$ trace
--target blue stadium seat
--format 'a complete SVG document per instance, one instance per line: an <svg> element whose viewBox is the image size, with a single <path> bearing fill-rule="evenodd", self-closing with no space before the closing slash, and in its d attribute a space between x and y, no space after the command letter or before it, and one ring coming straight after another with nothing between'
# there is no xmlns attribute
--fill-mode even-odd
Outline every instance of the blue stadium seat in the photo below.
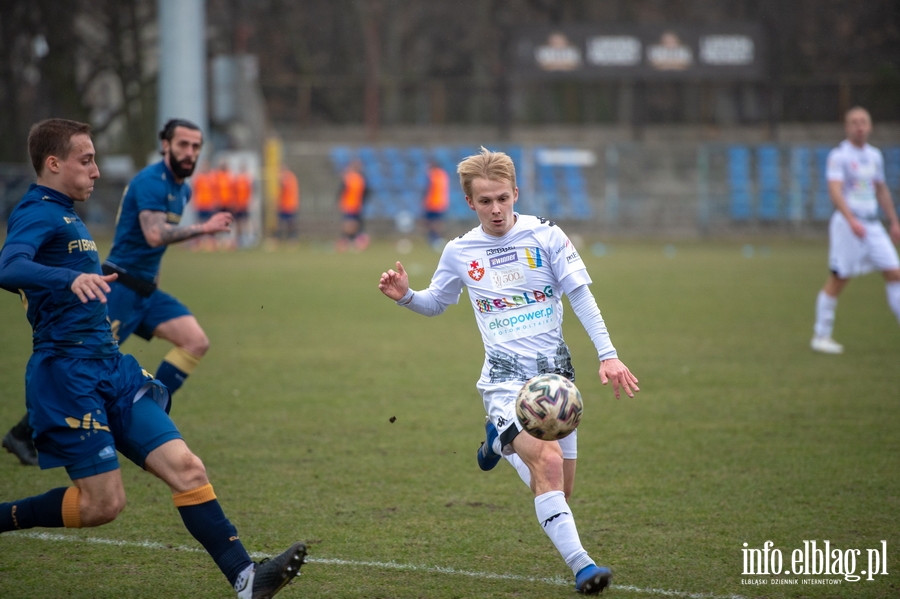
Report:
<svg viewBox="0 0 900 599"><path fill-rule="evenodd" d="M354 151L348 147L336 146L330 150L329 155L336 172L341 173L356 156Z"/></svg>
<svg viewBox="0 0 900 599"><path fill-rule="evenodd" d="M812 209L812 217L816 220L826 220L830 218L834 210L834 207L829 195L826 175L827 161L827 157L830 151L830 147L820 146L815 148L814 152L816 172L816 189Z"/></svg>
<svg viewBox="0 0 900 599"><path fill-rule="evenodd" d="M885 174L885 181L891 192L895 205L900 205L900 146L892 146L884 149L883 151Z"/></svg>
<svg viewBox="0 0 900 599"><path fill-rule="evenodd" d="M729 146L728 151L728 180L731 193L729 214L733 220L741 221L750 220L752 213L752 208L750 164L751 157L750 150L745 146Z"/></svg>
<svg viewBox="0 0 900 599"><path fill-rule="evenodd" d="M787 217L794 221L803 220L807 214L807 207L812 187L812 175L810 165L810 149L804 146L796 146L791 148L790 174L791 201L787 211Z"/></svg>
<svg viewBox="0 0 900 599"><path fill-rule="evenodd" d="M757 148L757 166L759 198L757 209L758 218L765 221L774 221L781 217L781 206L780 155L778 148L770 145L764 145Z"/></svg>
<svg viewBox="0 0 900 599"><path fill-rule="evenodd" d="M580 219L585 218L589 218L591 214L591 209L586 185L581 167L574 165L567 165L562 168L562 178L565 190L568 197L570 212L569 216Z"/></svg>

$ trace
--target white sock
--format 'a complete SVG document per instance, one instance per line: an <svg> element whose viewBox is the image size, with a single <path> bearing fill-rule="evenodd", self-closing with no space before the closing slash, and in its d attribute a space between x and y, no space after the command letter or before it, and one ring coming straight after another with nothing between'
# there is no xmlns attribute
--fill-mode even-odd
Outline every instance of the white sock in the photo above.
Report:
<svg viewBox="0 0 900 599"><path fill-rule="evenodd" d="M888 303L896 318L900 321L900 281L892 281L886 283L886 294Z"/></svg>
<svg viewBox="0 0 900 599"><path fill-rule="evenodd" d="M538 521L541 526L567 564L576 575L582 568L595 564L581 544L580 540L571 511L566 501L563 491L551 491L535 497L535 508Z"/></svg>
<svg viewBox="0 0 900 599"><path fill-rule="evenodd" d="M491 446L491 448L494 452L495 453L499 455L502 455L502 447L499 435L498 435L493 442Z"/></svg>
<svg viewBox="0 0 900 599"><path fill-rule="evenodd" d="M531 486L531 476L529 468L527 466L517 454L512 454L504 457L516 470L523 482L530 488Z"/></svg>
<svg viewBox="0 0 900 599"><path fill-rule="evenodd" d="M831 337L833 329L836 309L838 298L829 295L821 289L817 297L816 308L816 319L814 327L814 332L817 337Z"/></svg>

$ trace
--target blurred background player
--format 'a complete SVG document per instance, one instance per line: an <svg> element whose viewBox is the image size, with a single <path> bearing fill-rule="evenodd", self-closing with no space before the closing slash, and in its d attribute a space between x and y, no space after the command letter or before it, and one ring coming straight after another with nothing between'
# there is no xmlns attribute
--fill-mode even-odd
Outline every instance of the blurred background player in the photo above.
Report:
<svg viewBox="0 0 900 599"><path fill-rule="evenodd" d="M188 531L208 552L241 599L271 597L298 574L306 553L304 544L298 542L272 560L254 564L222 509L200 459L191 452L167 412L171 403L169 391L145 371L132 356L121 354L112 332L105 303L118 274L101 275L97 246L74 209L74 203L88 200L99 175L89 125L62 119L48 119L33 126L28 139L29 152L38 178L9 217L7 238L0 254L0 286L19 289L27 303L27 318L33 329L33 351L26 370L26 402L42 469L65 467L73 486L59 487L39 495L0 504L0 533L37 527L76 528L99 526L113 521L125 507L125 494L117 451L164 482L171 488L172 498Z"/></svg>
<svg viewBox="0 0 900 599"><path fill-rule="evenodd" d="M431 247L439 251L443 243L444 225L443 220L449 206L449 175L435 162L430 160L427 175L428 184L423 201L423 210L428 242Z"/></svg>
<svg viewBox="0 0 900 599"><path fill-rule="evenodd" d="M296 215L298 211L300 201L298 180L294 173L282 164L279 177L278 215L277 234L278 239L283 241L296 239L297 234Z"/></svg>
<svg viewBox="0 0 900 599"><path fill-rule="evenodd" d="M569 295L570 304L596 347L600 363L599 374L602 384L611 382L617 399L622 388L631 398L639 382L618 358L590 288L591 280L577 251L558 225L545 219L516 213L513 208L518 198L514 163L505 153L483 151L462 161L457 168L468 205L477 214L480 225L446 244L428 289L413 292L402 264L380 276L379 289L399 305L426 316L438 316L458 300L466 287L484 343L485 357L478 387L487 414L486 440L476 456L481 470L491 470L505 456L533 492L537 520L575 576L575 590L585 594L598 594L611 582L611 570L596 565L581 543L568 501L574 489L577 431L559 441L541 441L522 431L515 414L515 397L524 383L535 375L553 371L574 381L574 371L569 350L562 337L562 295ZM531 326L496 326L500 321L514 321L517 317Z"/></svg>
<svg viewBox="0 0 900 599"><path fill-rule="evenodd" d="M235 242L238 247L245 247L250 241L248 237L248 223L250 206L253 190L254 181L246 163L242 163L240 170L233 177L233 212L235 228Z"/></svg>
<svg viewBox="0 0 900 599"><path fill-rule="evenodd" d="M235 200L235 184L234 177L229 168L227 161L222 160L214 172L214 179L215 183L214 188L216 200L220 210L224 211L234 216L236 211ZM232 249L237 246L234 237L229 237L221 241L221 246L228 249Z"/></svg>
<svg viewBox="0 0 900 599"><path fill-rule="evenodd" d="M811 348L821 353L840 354L844 348L832 338L835 315L839 295L851 278L880 270L886 282L887 303L900 322L900 261L894 244L900 243L900 225L890 192L885 182L884 163L881 151L867 143L872 127L871 117L865 108L853 107L845 114L846 139L829 153L827 161L827 178L830 197L835 207L829 226L829 267L831 272L817 297L815 322ZM889 222L889 235L878 217L879 204Z"/></svg>
<svg viewBox="0 0 900 599"><path fill-rule="evenodd" d="M342 215L342 235L338 242L337 247L339 251L344 251L351 247L362 250L368 246L369 238L367 234L363 232L363 208L369 192L368 186L362 171L361 161L354 160L346 168L342 177L342 185L338 195L338 201L339 209Z"/></svg>
<svg viewBox="0 0 900 599"><path fill-rule="evenodd" d="M198 222L203 223L207 222L219 209L217 202L217 194L215 190L216 181L214 172L210 170L208 162L201 160L200 167L191 177L192 193L191 200L195 209ZM214 248L214 240L208 236L203 236L192 241L197 248L210 250Z"/></svg>
<svg viewBox="0 0 900 599"><path fill-rule="evenodd" d="M121 344L133 333L147 341L157 336L175 345L164 358L155 375L173 394L178 390L209 349L209 340L197 320L183 304L157 287L162 259L168 245L205 235L229 231L233 218L229 212L215 212L207 221L187 226L178 226L184 207L191 198L191 188L184 182L193 172L203 144L203 136L198 126L187 120L174 119L167 122L159 134L163 160L145 168L134 177L126 189L120 208L113 245L103 266L104 272L118 274L109 297L109 313L114 333Z"/></svg>

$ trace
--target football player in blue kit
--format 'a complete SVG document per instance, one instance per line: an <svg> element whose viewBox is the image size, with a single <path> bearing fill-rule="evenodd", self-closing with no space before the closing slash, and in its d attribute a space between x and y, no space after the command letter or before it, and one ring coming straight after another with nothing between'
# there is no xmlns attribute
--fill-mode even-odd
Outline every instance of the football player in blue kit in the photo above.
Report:
<svg viewBox="0 0 900 599"><path fill-rule="evenodd" d="M99 175L89 125L62 119L48 119L33 126L28 139L29 153L38 178L9 217L7 238L0 254L0 286L20 290L33 331L33 352L26 369L26 401L41 468L65 467L73 484L35 496L0 504L0 533L37 527L95 527L115 520L126 504L117 451L167 484L186 528L204 547L238 593L238 599L270 597L297 575L305 556L305 546L298 542L271 560L254 564L219 504L202 461L191 452L168 414L171 393L140 366L133 356L121 354L107 318L107 298L117 274L102 275L97 246L74 209L74 202L87 200Z"/></svg>
<svg viewBox="0 0 900 599"><path fill-rule="evenodd" d="M209 340L197 320L185 306L175 298L157 288L161 261L168 245L204 235L229 231L234 218L229 212L218 212L206 221L180 227L183 211L191 196L191 187L184 181L193 173L202 147L203 137L198 125L183 119L172 119L165 124L159 134L163 159L141 170L131 181L124 192L117 219L115 236L109 255L102 265L104 274L117 274L118 278L112 283L108 301L110 320L114 336L122 344L132 333L147 340L157 336L174 344L158 367L155 377L173 393L179 389L209 348Z"/></svg>
<svg viewBox="0 0 900 599"><path fill-rule="evenodd" d="M179 226L184 208L190 199L191 188L184 180L193 173L202 147L202 133L197 125L184 119L172 119L167 122L159 133L162 160L143 169L134 177L125 190L117 218L114 242L109 256L102 266L104 274L118 274L117 278L109 283L111 290L107 296L107 307L114 337L121 345L132 333L146 340L157 337L170 341L175 346L165 355L154 376L173 393L179 389L209 349L209 339L189 309L174 297L157 288L161 260L169 244L204 235L229 231L233 218L230 213L221 212L200 223L186 226ZM23 465L34 465L38 462L32 439L33 433L26 417L6 433L2 446L18 457Z"/></svg>

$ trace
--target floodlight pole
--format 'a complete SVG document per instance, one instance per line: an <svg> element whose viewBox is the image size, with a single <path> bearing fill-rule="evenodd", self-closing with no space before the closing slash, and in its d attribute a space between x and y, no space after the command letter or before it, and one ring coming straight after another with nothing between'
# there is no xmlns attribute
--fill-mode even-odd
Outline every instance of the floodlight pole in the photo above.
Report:
<svg viewBox="0 0 900 599"><path fill-rule="evenodd" d="M169 118L183 118L193 121L208 135L206 44L205 0L158 0L160 61L159 72L159 95L157 120L160 128Z"/></svg>

